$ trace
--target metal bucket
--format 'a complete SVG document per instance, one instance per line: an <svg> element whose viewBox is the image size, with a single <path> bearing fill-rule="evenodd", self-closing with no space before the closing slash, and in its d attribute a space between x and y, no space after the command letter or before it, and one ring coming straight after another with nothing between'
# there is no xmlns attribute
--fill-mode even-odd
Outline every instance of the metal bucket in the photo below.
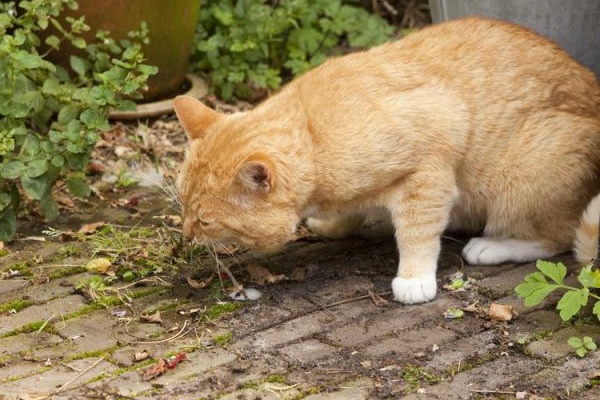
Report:
<svg viewBox="0 0 600 400"><path fill-rule="evenodd" d="M553 40L577 60L600 76L600 0L429 0L433 23L439 22L471 15L479 15L508 21L525 26L540 34Z"/></svg>

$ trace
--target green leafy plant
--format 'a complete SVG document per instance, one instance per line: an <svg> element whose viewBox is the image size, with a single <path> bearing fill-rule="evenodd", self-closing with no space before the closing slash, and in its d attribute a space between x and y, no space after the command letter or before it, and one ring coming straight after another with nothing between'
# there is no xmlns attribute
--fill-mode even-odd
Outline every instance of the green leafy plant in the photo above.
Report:
<svg viewBox="0 0 600 400"><path fill-rule="evenodd" d="M551 293L558 289L566 291L558 302L556 307L562 320L567 321L577 314L583 306L586 306L591 297L595 302L592 312L600 319L600 297L589 290L600 288L600 271L596 270L590 265L583 267L580 272L577 278L582 287L567 286L564 282L567 272L566 268L561 262L555 263L540 260L535 264L539 272L535 272L526 276L523 282L516 287L515 290L518 296L524 299L525 305L529 307L537 305Z"/></svg>
<svg viewBox="0 0 600 400"><path fill-rule="evenodd" d="M258 89L277 89L285 78L297 75L322 62L334 52L340 53L343 49L367 48L390 39L394 28L384 20L361 7L358 2L335 0L305 0L283 1L251 0L210 0L202 5L197 32L196 47L193 54L195 68L207 74L215 91L224 99L229 99L233 96L248 98L255 94Z"/></svg>
<svg viewBox="0 0 600 400"><path fill-rule="evenodd" d="M90 29L83 18L60 17L65 8L77 9L76 0L32 0L26 1L0 3L0 109L0 183L0 241L10 240L15 235L17 214L29 200L37 202L41 213L47 220L55 219L60 211L52 196L52 188L59 178L65 181L70 192L77 196L89 196L90 190L84 172L87 166L90 152L98 138L98 132L109 128L108 113L111 108L130 109L135 105L132 100L141 96L139 91L145 87L148 76L157 72L156 68L145 64L140 42L146 40L147 29L142 26L140 31L131 33L130 39L116 43L104 30L96 33L97 43L88 43L79 35ZM68 42L81 51L81 56L73 55L70 59L70 71L47 60L48 53L59 50L63 42ZM47 34L42 42L42 33Z"/></svg>
<svg viewBox="0 0 600 400"><path fill-rule="evenodd" d="M581 284L581 288L567 285L564 282L568 269L560 262L556 263L538 260L536 264L538 271L527 275L522 283L515 288L517 295L523 299L526 306L530 307L541 303L548 295L556 290L561 290L565 291L556 306L562 321L568 321L577 314L590 300L594 301L592 313L600 320L600 297L590 290L600 288L600 272L591 265L583 267L577 277L577 281ZM577 354L581 357L592 351L596 350L596 345L592 338L588 337L581 339L577 337L572 337L567 341L575 350Z"/></svg>
<svg viewBox="0 0 600 400"><path fill-rule="evenodd" d="M568 344L575 349L576 354L580 357L584 357L591 352L595 351L598 347L592 337L586 336L582 337L584 338L574 337L570 337L568 340Z"/></svg>

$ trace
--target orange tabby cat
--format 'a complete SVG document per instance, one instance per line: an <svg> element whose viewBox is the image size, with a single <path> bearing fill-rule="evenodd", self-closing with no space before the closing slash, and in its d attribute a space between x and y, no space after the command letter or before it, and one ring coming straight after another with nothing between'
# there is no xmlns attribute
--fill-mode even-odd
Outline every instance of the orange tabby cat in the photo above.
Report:
<svg viewBox="0 0 600 400"><path fill-rule="evenodd" d="M190 97L178 97L174 105L191 143L178 182L184 205L184 235L205 241L234 242L262 251L274 251L293 238L297 223L306 219L310 228L322 236L341 237L360 226L363 214L371 209L387 209L395 229L400 258L397 276L391 283L395 299L406 304L430 301L436 294L436 272L441 236L445 229L459 229L483 235L472 239L463 250L464 259L473 265L529 261L574 249L578 261L596 258L600 194L600 87L594 75L549 41L521 27L499 21L471 18L432 26L403 39L370 50L332 59L298 78L253 110L224 116Z"/></svg>

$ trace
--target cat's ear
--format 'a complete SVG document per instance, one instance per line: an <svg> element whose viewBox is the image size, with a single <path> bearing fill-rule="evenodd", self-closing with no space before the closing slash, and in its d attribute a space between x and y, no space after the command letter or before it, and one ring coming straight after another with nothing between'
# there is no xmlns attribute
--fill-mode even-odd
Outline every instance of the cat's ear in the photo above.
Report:
<svg viewBox="0 0 600 400"><path fill-rule="evenodd" d="M236 182L245 189L255 193L268 193L272 187L272 169L269 165L269 163L261 160L262 161L246 161L238 170L236 178Z"/></svg>
<svg viewBox="0 0 600 400"><path fill-rule="evenodd" d="M202 138L207 128L223 116L222 115L208 107L194 97L183 95L175 97L174 104L174 109L190 140Z"/></svg>

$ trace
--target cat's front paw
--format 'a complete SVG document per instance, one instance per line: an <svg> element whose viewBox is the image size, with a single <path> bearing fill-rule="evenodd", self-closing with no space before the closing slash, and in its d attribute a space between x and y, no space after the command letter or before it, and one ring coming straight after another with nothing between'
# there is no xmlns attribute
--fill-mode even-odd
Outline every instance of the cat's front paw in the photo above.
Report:
<svg viewBox="0 0 600 400"><path fill-rule="evenodd" d="M427 275L427 276L408 278L397 277L392 280L392 289L394 296L394 300L406 304L411 304L427 302L435 298L437 290L437 284L435 275Z"/></svg>

